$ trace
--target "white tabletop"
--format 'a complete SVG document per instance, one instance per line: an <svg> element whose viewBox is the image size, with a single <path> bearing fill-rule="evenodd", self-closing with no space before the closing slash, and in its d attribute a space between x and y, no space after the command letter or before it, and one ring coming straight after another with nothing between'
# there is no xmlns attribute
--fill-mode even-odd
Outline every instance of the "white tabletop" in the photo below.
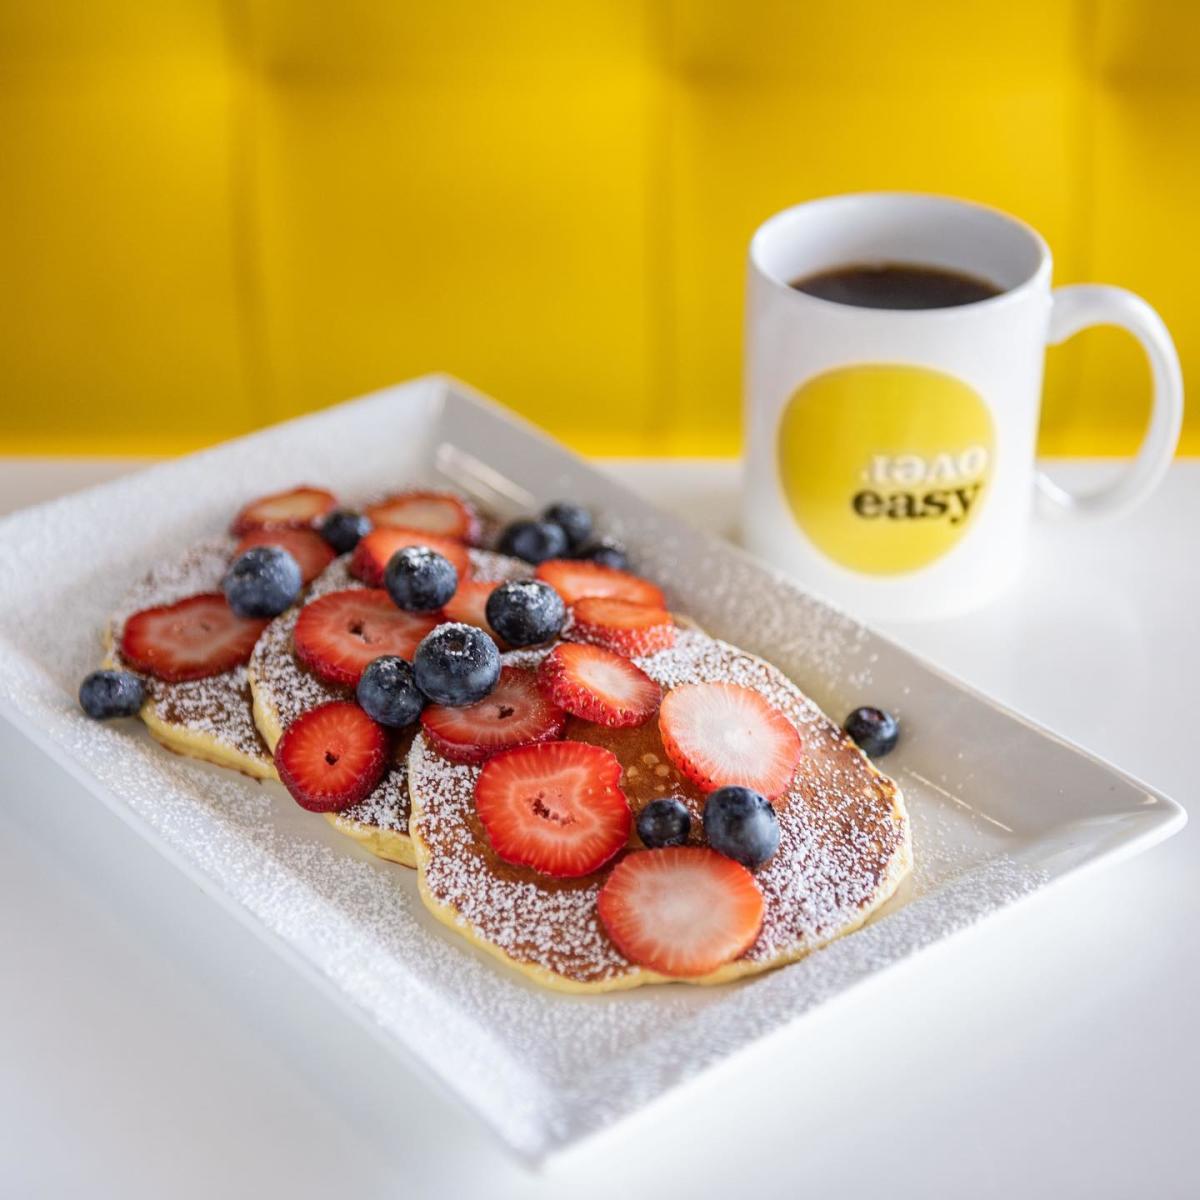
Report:
<svg viewBox="0 0 1200 1200"><path fill-rule="evenodd" d="M1200 1195L1200 1159L1196 1154L1200 1038L1194 1017L1200 984L1200 832L1194 825L1153 852L1075 881L934 949L838 1002L841 1020L819 1012L781 1054L768 1046L692 1088L531 1172L495 1144L473 1118L393 1064L289 969L0 719L0 1191L6 1196L169 1197L436 1197L857 1196L1183 1197ZM1006 600L973 617L888 631L974 684L1190 806L1198 791L1190 744L1200 731L1200 462L1177 465L1156 497L1136 515L1099 524L1041 524L1024 580ZM618 476L693 520L725 533L733 518L737 471L728 462L612 463ZM0 512L113 475L129 463L0 461ZM1097 469L1076 463L1057 468L1076 483Z"/></svg>

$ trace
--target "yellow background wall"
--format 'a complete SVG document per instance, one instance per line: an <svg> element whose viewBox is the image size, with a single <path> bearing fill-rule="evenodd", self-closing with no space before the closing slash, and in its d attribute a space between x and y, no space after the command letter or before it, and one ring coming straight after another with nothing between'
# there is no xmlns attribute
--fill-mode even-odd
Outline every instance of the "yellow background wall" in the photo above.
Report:
<svg viewBox="0 0 1200 1200"><path fill-rule="evenodd" d="M0 0L0 451L166 452L203 444L430 369L452 370L587 451L732 453L738 446L744 248L754 227L774 210L817 194L880 187L946 191L1001 205L1040 226L1056 251L1058 282L1094 279L1132 286L1158 307L1177 337L1187 374L1200 364L1200 306L1188 303L1200 269L1200 6L1180 0L442 0L432 5L399 0ZM1102 331L1051 354L1042 442L1048 452L1127 452L1145 421L1147 383L1140 354L1123 335ZM1200 452L1200 406L1189 413L1184 447Z"/></svg>

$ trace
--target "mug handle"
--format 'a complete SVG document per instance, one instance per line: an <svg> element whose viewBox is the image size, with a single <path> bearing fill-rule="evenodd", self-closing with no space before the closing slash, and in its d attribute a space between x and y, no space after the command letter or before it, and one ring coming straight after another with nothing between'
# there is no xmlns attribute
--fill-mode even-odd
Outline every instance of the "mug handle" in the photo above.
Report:
<svg viewBox="0 0 1200 1200"><path fill-rule="evenodd" d="M1130 466L1111 483L1093 491L1078 494L1062 488L1040 472L1036 475L1039 496L1051 508L1082 515L1109 515L1128 511L1143 501L1161 481L1172 460L1181 430L1183 410L1183 381L1177 352L1166 326L1152 307L1134 293L1115 286L1084 284L1055 288L1047 342L1056 346L1091 325L1110 325L1125 329L1138 339L1150 362L1154 390L1152 416L1143 441Z"/></svg>

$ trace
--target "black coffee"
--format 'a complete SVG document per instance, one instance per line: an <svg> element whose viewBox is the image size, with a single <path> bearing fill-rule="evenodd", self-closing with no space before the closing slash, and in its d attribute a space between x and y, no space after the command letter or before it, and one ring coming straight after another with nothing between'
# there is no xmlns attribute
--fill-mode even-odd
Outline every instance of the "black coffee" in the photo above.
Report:
<svg viewBox="0 0 1200 1200"><path fill-rule="evenodd" d="M881 309L935 309L966 305L998 295L1002 290L983 278L937 267L912 264L883 262L855 264L826 271L792 281L790 286L806 294L845 305Z"/></svg>

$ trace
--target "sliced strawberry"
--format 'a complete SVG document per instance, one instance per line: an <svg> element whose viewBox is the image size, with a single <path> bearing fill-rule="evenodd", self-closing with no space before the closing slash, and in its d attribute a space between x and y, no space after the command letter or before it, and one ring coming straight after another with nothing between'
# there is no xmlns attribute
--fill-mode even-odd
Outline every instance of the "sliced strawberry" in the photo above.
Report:
<svg viewBox="0 0 1200 1200"><path fill-rule="evenodd" d="M307 711L288 726L277 744L274 760L281 781L300 806L312 812L340 811L365 799L381 780L388 764L388 742L384 730L356 705L348 702L332 702Z"/></svg>
<svg viewBox="0 0 1200 1200"><path fill-rule="evenodd" d="M250 532L241 539L231 556L235 558L256 545L274 545L290 553L299 565L303 582L307 585L334 560L336 554L318 533L306 529L263 529Z"/></svg>
<svg viewBox="0 0 1200 1200"><path fill-rule="evenodd" d="M745 786L771 798L781 795L790 784L802 751L801 737L786 716L755 691L731 683L702 683L679 686L665 696L659 715L659 729L668 758L680 772L705 791L731 785Z"/></svg>
<svg viewBox="0 0 1200 1200"><path fill-rule="evenodd" d="M479 531L479 519L474 509L458 497L448 493L432 491L410 491L389 497L366 508L365 512L377 528L403 528L466 541L475 540Z"/></svg>
<svg viewBox="0 0 1200 1200"><path fill-rule="evenodd" d="M194 595L170 605L150 608L135 613L126 620L120 642L120 654L131 666L168 682L195 680L220 674L246 662L268 621L237 616L220 593Z"/></svg>
<svg viewBox="0 0 1200 1200"><path fill-rule="evenodd" d="M598 647L580 643L563 642L556 645L539 667L539 682L545 694L557 705L575 716L609 727L624 727L641 725L657 710L661 699L661 686L627 658Z"/></svg>
<svg viewBox="0 0 1200 1200"><path fill-rule="evenodd" d="M533 671L505 666L494 690L483 700L465 707L428 705L421 714L421 723L428 740L446 758L459 763L481 763L499 751L560 738L564 732L566 713L541 695Z"/></svg>
<svg viewBox="0 0 1200 1200"><path fill-rule="evenodd" d="M627 657L648 655L673 646L675 639L675 626L667 609L613 597L583 597L572 606L573 623L571 636L578 640L595 644Z"/></svg>
<svg viewBox="0 0 1200 1200"><path fill-rule="evenodd" d="M230 531L236 535L242 535L256 529L273 528L305 528L311 526L315 520L331 510L336 504L336 498L328 491L310 486L302 486L290 490L261 497L247 504L234 519Z"/></svg>
<svg viewBox="0 0 1200 1200"><path fill-rule="evenodd" d="M457 589L451 599L442 609L447 620L469 624L488 632L495 640L497 636L486 619L486 600L499 585L498 581L479 581L468 579L459 581Z"/></svg>
<svg viewBox="0 0 1200 1200"><path fill-rule="evenodd" d="M665 603L663 593L657 586L630 573L585 560L552 559L538 565L534 575L553 586L567 604L573 604L580 599L591 596L616 597L634 602L663 608Z"/></svg>
<svg viewBox="0 0 1200 1200"><path fill-rule="evenodd" d="M411 613L398 609L385 591L378 589L353 589L325 594L302 608L293 633L293 648L299 661L327 682L351 686L356 685L364 669L373 659L385 655L395 655L410 661L421 639L439 623L438 615Z"/></svg>
<svg viewBox="0 0 1200 1200"><path fill-rule="evenodd" d="M360 540L351 557L350 570L355 577L372 586L381 586L388 561L400 549L410 546L425 546L449 560L457 571L460 581L468 577L471 568L466 549L460 542L416 530L387 528L373 530Z"/></svg>
<svg viewBox="0 0 1200 1200"><path fill-rule="evenodd" d="M694 977L704 975L741 956L755 941L761 928L764 910L764 896L750 872L738 863L704 847L671 847L631 853L616 865L600 892L597 903L602 924L619 951L634 963L669 977Z"/></svg>
<svg viewBox="0 0 1200 1200"><path fill-rule="evenodd" d="M475 785L475 808L495 851L504 861L563 878L589 875L613 857L628 841L632 818L628 803L619 786L622 768L618 758L607 749L584 743L552 741L505 751L487 761Z"/></svg>

